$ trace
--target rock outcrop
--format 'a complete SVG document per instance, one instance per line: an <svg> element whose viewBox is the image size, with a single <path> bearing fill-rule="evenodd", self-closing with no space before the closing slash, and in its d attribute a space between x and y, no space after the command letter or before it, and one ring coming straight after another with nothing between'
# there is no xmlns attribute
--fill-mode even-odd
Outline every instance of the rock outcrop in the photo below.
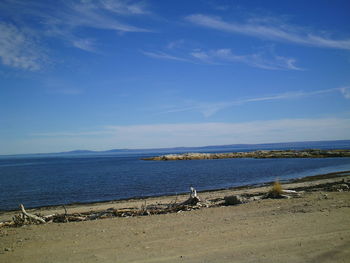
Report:
<svg viewBox="0 0 350 263"><path fill-rule="evenodd" d="M221 153L193 153L175 154L171 154L153 157L147 158L143 158L143 160L163 161L182 160L189 160L212 159L239 158L318 158L341 157L350 157L350 150L328 150L310 149L305 150L261 150L249 152L243 152Z"/></svg>

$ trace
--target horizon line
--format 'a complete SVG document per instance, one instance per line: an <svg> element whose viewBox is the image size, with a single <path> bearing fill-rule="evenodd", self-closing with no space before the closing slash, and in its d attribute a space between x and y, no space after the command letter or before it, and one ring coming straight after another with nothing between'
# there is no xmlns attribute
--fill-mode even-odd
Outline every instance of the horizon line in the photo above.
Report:
<svg viewBox="0 0 350 263"><path fill-rule="evenodd" d="M193 149L213 147L237 146L242 145L256 145L277 144L306 143L327 142L331 142L350 141L350 137L349 139L329 140L322 140L300 141L290 141L276 142L254 143L247 143L227 144L215 145L193 146L181 146L171 147L149 148L115 148L107 150L90 150L84 149L86 150L80 149L63 151L59 152L41 153L30 153L8 154L0 154L0 157L23 156L32 155L51 155L70 154L74 154L74 152L85 152L86 154L91 153L104 153L114 151L135 151L160 150L185 148L193 148Z"/></svg>

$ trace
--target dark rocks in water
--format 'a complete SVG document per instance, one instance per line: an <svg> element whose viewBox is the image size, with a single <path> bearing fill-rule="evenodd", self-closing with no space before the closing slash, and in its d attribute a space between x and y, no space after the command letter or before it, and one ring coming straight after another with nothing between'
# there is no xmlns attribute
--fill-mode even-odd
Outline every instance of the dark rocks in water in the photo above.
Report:
<svg viewBox="0 0 350 263"><path fill-rule="evenodd" d="M163 161L180 160L189 160L212 159L239 158L319 158L342 157L350 157L350 150L326 150L310 149L305 150L263 150L248 152L219 153L193 153L175 154L171 154L147 158L143 158L143 160Z"/></svg>

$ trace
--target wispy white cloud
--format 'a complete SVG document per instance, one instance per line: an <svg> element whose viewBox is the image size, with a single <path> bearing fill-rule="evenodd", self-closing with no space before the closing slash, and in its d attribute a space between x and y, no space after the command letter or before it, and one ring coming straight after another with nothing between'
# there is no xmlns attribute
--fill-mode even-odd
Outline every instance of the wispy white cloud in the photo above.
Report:
<svg viewBox="0 0 350 263"><path fill-rule="evenodd" d="M350 89L342 87L343 88L338 88L319 90L308 92L302 92L304 91L296 92L289 92L285 93L266 96L247 98L238 99L230 101L216 102L198 102L194 101L188 102L184 106L171 108L171 109L161 112L162 114L167 113L174 113L181 112L196 111L201 113L205 117L209 117L213 115L222 110L236 106L243 105L248 103L261 102L275 101L282 100L293 99L305 97L310 97L322 94L337 92L341 92L346 99L350 99Z"/></svg>
<svg viewBox="0 0 350 263"><path fill-rule="evenodd" d="M343 87L339 88L339 89L345 98L350 99L350 87Z"/></svg>
<svg viewBox="0 0 350 263"><path fill-rule="evenodd" d="M272 54L267 55L263 53L258 53L246 55L237 55L233 53L231 49L224 48L226 49L221 49L206 51L200 51L192 52L191 55L196 58L204 62L213 63L233 63L238 62L246 64L255 67L270 70L280 70L284 69L289 70L302 70L295 65L296 60L292 58L289 58Z"/></svg>
<svg viewBox="0 0 350 263"><path fill-rule="evenodd" d="M0 23L0 57L3 64L7 66L33 71L39 70L47 59L46 55L42 48L40 48L35 39L27 30L21 29L14 25L9 23Z"/></svg>
<svg viewBox="0 0 350 263"><path fill-rule="evenodd" d="M145 2L138 2L127 0L100 0L100 5L102 6L106 9L115 13L125 15L137 15L150 14L150 11L148 10Z"/></svg>
<svg viewBox="0 0 350 263"><path fill-rule="evenodd" d="M306 119L284 119L233 123L217 122L195 123L162 124L146 125L111 125L98 130L82 132L60 132L33 134L31 138L21 144L41 152L46 152L81 149L94 149L103 150L115 148L144 148L190 146L217 145L241 143L257 143L298 141L315 140L329 140L350 139L348 131L350 128L350 118L308 118Z"/></svg>
<svg viewBox="0 0 350 263"><path fill-rule="evenodd" d="M97 46L98 40L88 36L84 36L76 33L83 28L92 28L102 30L108 30L116 32L150 32L150 30L145 28L133 25L125 21L125 17L129 16L150 14L143 1L115 0L93 0L59 1L53 5L44 1L37 2L21 0L4 0L0 2L0 16L5 16L10 18L11 23L0 23L0 53L1 61L4 65L29 70L38 70L43 67L44 60L48 58L42 53L44 48L41 44L45 43L47 39L58 39L73 47L89 52L97 52ZM57 4L61 8L54 8Z"/></svg>
<svg viewBox="0 0 350 263"><path fill-rule="evenodd" d="M287 119L263 121L257 121L237 123L207 123L185 124L169 124L147 125L121 126L109 126L108 129L114 130L117 136L135 140L139 143L148 144L147 139L154 139L158 138L161 141L165 142L169 141L166 146L202 145L246 142L247 143L286 141L300 140L306 137L317 139L329 137L338 138L350 138L343 128L350 127L350 119L345 119L327 118L325 119ZM327 134L331 129L336 133L332 135ZM338 125L335 127L330 127L333 125Z"/></svg>
<svg viewBox="0 0 350 263"><path fill-rule="evenodd" d="M68 25L72 31L77 27L88 27L102 29L130 32L144 32L149 30L140 27L134 26L129 23L123 22L125 16L140 15L150 14L145 5L144 2L139 1L117 0L80 0L66 1L60 0L54 5L44 1L38 2L19 0L3 0L0 4L0 10L16 20L22 21L29 17L30 18L40 18L41 20L39 25L50 27L51 26L61 28ZM56 5L61 8L55 8Z"/></svg>
<svg viewBox="0 0 350 263"><path fill-rule="evenodd" d="M53 25L49 25L44 31L43 38L53 38L58 39L64 43L65 43L65 45L69 46L88 52L98 53L98 44L96 39L90 38L77 37L74 33L74 31L70 28L66 29L66 28Z"/></svg>
<svg viewBox="0 0 350 263"><path fill-rule="evenodd" d="M335 39L318 34L310 32L302 28L289 25L280 21L277 23L271 23L271 20L267 19L254 19L243 23L231 21L229 22L223 20L219 17L215 17L201 14L195 14L185 17L186 20L194 24L205 27L236 34L242 34L265 39L270 39L294 43L297 44L328 48L343 49L350 50L350 39Z"/></svg>
<svg viewBox="0 0 350 263"><path fill-rule="evenodd" d="M181 40L177 40L169 42L166 47L168 49L173 49L178 48L184 45L185 44L185 40L183 39L179 39Z"/></svg>
<svg viewBox="0 0 350 263"><path fill-rule="evenodd" d="M116 13L125 15L134 14L130 11L131 5L129 5L127 1L119 1L113 2L116 4L114 8L112 2L108 1L83 1L79 2L76 2L67 6L66 10L60 12L49 22L54 24L67 25L73 27L89 27L93 28L111 30L127 32L149 32L150 30L143 28L124 23L117 19L110 13Z"/></svg>
<svg viewBox="0 0 350 263"><path fill-rule="evenodd" d="M73 47L89 52L97 52L97 39L79 37L74 33L81 28L93 28L101 30L107 30L114 31L118 33L127 32L151 32L151 30L129 24L121 21L122 16L149 14L147 10L143 9L143 5L136 2L126 1L107 1L109 0L91 1L84 1L66 2L62 5L63 8L54 12L49 16L45 16L46 26L45 31L46 35L60 39L68 43Z"/></svg>
<svg viewBox="0 0 350 263"><path fill-rule="evenodd" d="M296 60L293 58L289 58L281 56L276 55L270 52L263 52L245 55L237 55L233 53L231 49L226 48L224 49L220 49L205 51L198 49L193 50L186 53L182 51L182 56L170 54L171 53L160 51L155 52L151 52L141 51L145 55L157 59L173 60L192 63L199 64L225 65L235 63L242 63L248 65L252 67L260 68L268 70L303 70L295 65ZM175 48L172 45L170 49Z"/></svg>
<svg viewBox="0 0 350 263"><path fill-rule="evenodd" d="M160 51L155 52L141 51L143 54L152 58L158 59L173 60L177 61L188 62L193 63L195 61L192 61L189 59L176 56Z"/></svg>
<svg viewBox="0 0 350 263"><path fill-rule="evenodd" d="M71 42L73 46L82 50L83 50L91 52L96 52L95 41L91 39L72 39Z"/></svg>

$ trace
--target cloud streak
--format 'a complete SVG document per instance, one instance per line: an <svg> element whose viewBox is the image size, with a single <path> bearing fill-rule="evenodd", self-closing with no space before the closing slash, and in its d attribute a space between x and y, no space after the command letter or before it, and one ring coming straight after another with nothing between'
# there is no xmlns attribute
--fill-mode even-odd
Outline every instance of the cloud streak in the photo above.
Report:
<svg viewBox="0 0 350 263"><path fill-rule="evenodd" d="M123 15L140 15L149 14L150 12L148 11L144 2L134 2L122 0L100 0L99 3L103 8L112 12Z"/></svg>
<svg viewBox="0 0 350 263"><path fill-rule="evenodd" d="M141 51L141 53L149 57L156 59L169 60L180 61L185 62L194 63L196 62L189 59L176 56L160 51L155 52Z"/></svg>
<svg viewBox="0 0 350 263"><path fill-rule="evenodd" d="M252 67L259 68L267 70L303 70L295 65L296 60L292 58L282 57L284 56L278 56L270 52L268 53L264 52L245 55L238 55L233 53L231 49L226 48L224 49L217 49L206 51L200 50L196 50L188 51L187 53L183 52L182 56L176 55L161 51L152 52L140 51L145 55L155 59L172 60L198 64L221 65L227 65L237 63L242 63Z"/></svg>
<svg viewBox="0 0 350 263"><path fill-rule="evenodd" d="M292 58L287 58L287 57L272 55L274 54L268 56L262 53L258 53L246 55L237 55L233 53L231 49L218 49L216 50L204 51L200 51L192 52L191 55L196 58L204 62L217 64L218 63L243 63L253 67L265 69L270 70L302 70L295 65L296 60Z"/></svg>
<svg viewBox="0 0 350 263"><path fill-rule="evenodd" d="M340 91L346 99L350 99L350 87L343 87L339 88Z"/></svg>
<svg viewBox="0 0 350 263"><path fill-rule="evenodd" d="M283 100L300 98L305 97L310 97L318 95L336 92L340 92L346 99L350 99L350 87L340 87L342 88L337 88L321 90L318 90L310 92L302 92L304 91L296 92L290 92L273 95L267 96L237 99L232 101L218 102L210 103L212 102L192 102L183 107L176 107L162 112L162 114L169 113L185 112L192 111L196 111L201 113L205 117L210 117L218 112L231 107L242 105L249 103L262 102L276 101Z"/></svg>
<svg viewBox="0 0 350 263"><path fill-rule="evenodd" d="M243 23L235 22L228 22L223 20L219 17L215 17L201 14L191 14L184 19L193 24L204 27L236 34L241 34L264 39L269 39L303 45L319 47L350 50L350 39L334 39L313 33L306 32L306 30L288 25L281 22L272 24L271 22L261 19L262 20L257 19Z"/></svg>
<svg viewBox="0 0 350 263"><path fill-rule="evenodd" d="M137 14L131 12L132 5L128 5L127 1L84 1L67 5L65 12L61 12L56 15L51 21L49 20L51 24L67 25L71 27L87 27L100 29L111 30L126 32L149 32L150 30L124 23L114 17L116 16L111 14L113 13L125 15ZM138 14L145 14L140 7Z"/></svg>
<svg viewBox="0 0 350 263"><path fill-rule="evenodd" d="M123 22L125 17L139 15L145 15L150 13L142 2L118 0L113 1L109 0L89 1L90 0L74 1L59 1L53 5L44 1L38 2L18 0L16 1L4 0L0 2L0 15L10 18L7 23L0 22L0 54L1 62L7 66L33 71L40 70L48 60L47 57L42 50L45 49L38 43L44 43L52 38L60 40L72 47L88 52L97 52L97 40L90 37L78 36L77 32L85 28L114 31L118 33L123 32L150 32L150 30ZM56 4L60 8L55 8Z"/></svg>
<svg viewBox="0 0 350 263"><path fill-rule="evenodd" d="M40 70L43 63L46 59L46 56L42 49L40 48L31 34L25 30L21 29L14 25L7 23L0 23L0 56L1 60L4 65L16 68L32 71Z"/></svg>

